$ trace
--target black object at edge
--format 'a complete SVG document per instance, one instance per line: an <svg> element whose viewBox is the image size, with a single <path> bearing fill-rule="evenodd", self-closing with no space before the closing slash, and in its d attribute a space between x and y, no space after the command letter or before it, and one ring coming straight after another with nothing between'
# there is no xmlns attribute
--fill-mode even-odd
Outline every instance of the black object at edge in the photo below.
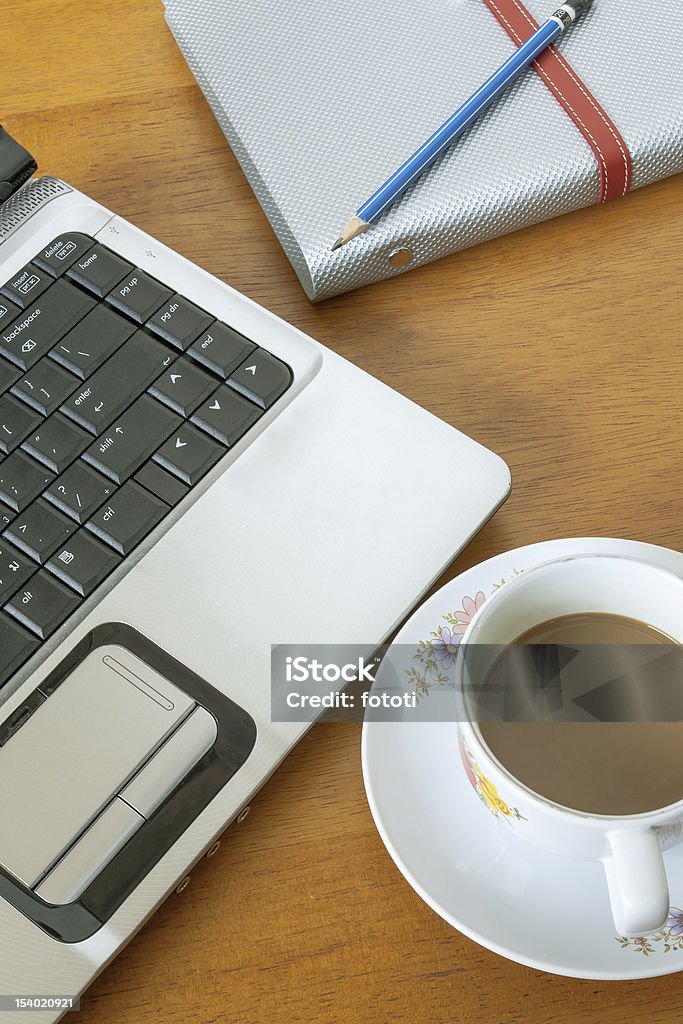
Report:
<svg viewBox="0 0 683 1024"><path fill-rule="evenodd" d="M23 147L0 125L0 205L12 196L31 176L37 169L37 163L31 154Z"/></svg>
<svg viewBox="0 0 683 1024"><path fill-rule="evenodd" d="M132 837L75 902L62 906L47 904L0 867L0 898L8 902L54 939L67 943L77 943L89 938L103 926L196 818L246 761L256 742L257 728L253 719L245 710L131 626L120 622L110 622L97 626L82 639L37 688L47 699L90 652L106 644L120 644L167 678L212 713L217 722L218 732L214 745L195 766L179 786Z"/></svg>

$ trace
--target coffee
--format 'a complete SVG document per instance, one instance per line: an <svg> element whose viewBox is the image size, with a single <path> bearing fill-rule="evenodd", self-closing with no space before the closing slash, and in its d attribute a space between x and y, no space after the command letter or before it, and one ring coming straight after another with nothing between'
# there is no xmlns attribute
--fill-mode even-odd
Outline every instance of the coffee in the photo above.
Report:
<svg viewBox="0 0 683 1024"><path fill-rule="evenodd" d="M516 707L513 721L487 721L484 713L478 722L484 742L500 763L517 779L540 795L569 808L595 814L624 815L648 812L683 798L683 649L665 634L645 623L617 615L585 613L560 616L533 627L502 651L486 677L479 704L485 709L488 696L513 684L518 698L522 664L529 694L543 694L547 712L536 720ZM599 721L556 720L566 718L567 708L556 716L547 707L553 691L546 678L529 679L530 675L561 671L563 665L578 656L588 677L593 668L606 683L577 700L577 707L603 711ZM643 645L667 645L666 657L650 658Z"/></svg>

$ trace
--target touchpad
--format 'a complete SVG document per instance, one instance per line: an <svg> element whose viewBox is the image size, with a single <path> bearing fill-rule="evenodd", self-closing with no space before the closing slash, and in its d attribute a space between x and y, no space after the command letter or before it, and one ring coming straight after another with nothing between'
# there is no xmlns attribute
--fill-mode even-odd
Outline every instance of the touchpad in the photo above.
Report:
<svg viewBox="0 0 683 1024"><path fill-rule="evenodd" d="M0 750L0 864L32 889L150 756L195 708L193 699L129 651L115 643L97 647L80 662L73 671Z"/></svg>

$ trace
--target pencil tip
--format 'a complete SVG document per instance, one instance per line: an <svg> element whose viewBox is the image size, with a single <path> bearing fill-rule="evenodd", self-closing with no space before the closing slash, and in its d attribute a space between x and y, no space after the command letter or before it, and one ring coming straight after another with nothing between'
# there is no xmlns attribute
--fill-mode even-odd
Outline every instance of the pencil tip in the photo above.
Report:
<svg viewBox="0 0 683 1024"><path fill-rule="evenodd" d="M331 248L332 252L345 245L354 238L368 230L370 224L361 220L358 216L353 216L344 227L340 235Z"/></svg>

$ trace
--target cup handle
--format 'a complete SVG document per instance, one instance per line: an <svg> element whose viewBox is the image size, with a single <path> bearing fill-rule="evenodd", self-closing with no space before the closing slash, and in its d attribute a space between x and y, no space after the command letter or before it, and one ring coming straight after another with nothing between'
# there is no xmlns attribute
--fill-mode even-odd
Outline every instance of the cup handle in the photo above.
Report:
<svg viewBox="0 0 683 1024"><path fill-rule="evenodd" d="M656 833L652 827L642 830L614 830L608 833L609 852L603 861L615 927L619 936L636 936L657 930L665 924L669 910L669 893L662 855Z"/></svg>

